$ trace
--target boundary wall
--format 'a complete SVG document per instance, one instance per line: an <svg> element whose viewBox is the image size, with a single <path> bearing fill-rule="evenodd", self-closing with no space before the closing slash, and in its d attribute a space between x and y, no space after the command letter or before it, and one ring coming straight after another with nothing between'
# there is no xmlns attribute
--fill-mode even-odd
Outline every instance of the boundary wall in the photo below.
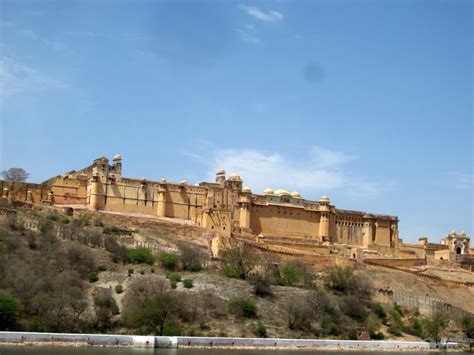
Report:
<svg viewBox="0 0 474 355"><path fill-rule="evenodd" d="M5 332L0 333L0 344L21 344L28 345L32 344L74 346L117 346L151 348L158 348L203 347L208 348L212 347L239 348L295 348L362 349L369 350L392 349L416 349L425 350L443 348L453 349L458 347L458 343L452 342L440 344L425 342L381 341L339 340L299 339L259 338L200 337L144 336L120 335L85 334L59 333Z"/></svg>

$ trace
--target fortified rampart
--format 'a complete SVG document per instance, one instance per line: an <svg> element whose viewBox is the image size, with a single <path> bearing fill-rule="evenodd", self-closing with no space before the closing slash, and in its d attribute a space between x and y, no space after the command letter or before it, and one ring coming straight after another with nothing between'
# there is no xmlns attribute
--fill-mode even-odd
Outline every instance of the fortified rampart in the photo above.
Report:
<svg viewBox="0 0 474 355"><path fill-rule="evenodd" d="M432 315L439 312L443 312L448 313L452 316L459 319L467 315L472 316L474 315L470 312L461 308L439 299L421 296L412 293L387 289L377 289L376 292L380 301L385 301L385 303L395 303L405 308L418 311L424 315Z"/></svg>
<svg viewBox="0 0 474 355"><path fill-rule="evenodd" d="M229 175L222 169L217 170L215 182L203 182L191 185L185 180L175 183L162 179L156 180L128 178L122 175L122 157L116 154L111 163L105 156L94 160L90 166L52 178L40 184L1 182L2 198L11 201L21 201L27 203L44 203L56 205L75 205L97 210L125 213L133 213L191 221L195 225L225 237L233 235L249 235L260 243L280 252L327 255L334 253L358 260L374 253L381 256L420 259L443 260L455 254L470 254L469 239L466 235L448 235L444 245L428 243L412 245L402 243L398 233L398 217L336 208L325 195L317 201L306 200L297 192L267 188L260 194L253 193L250 188L243 186L243 179L235 173Z"/></svg>

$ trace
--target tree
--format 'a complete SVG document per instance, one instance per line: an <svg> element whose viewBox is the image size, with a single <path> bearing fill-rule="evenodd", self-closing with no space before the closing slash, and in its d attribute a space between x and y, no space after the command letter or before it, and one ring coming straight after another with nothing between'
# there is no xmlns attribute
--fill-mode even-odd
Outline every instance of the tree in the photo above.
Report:
<svg viewBox="0 0 474 355"><path fill-rule="evenodd" d="M162 267L169 270L175 270L180 260L180 256L176 254L172 253L163 252L159 254L158 259Z"/></svg>
<svg viewBox="0 0 474 355"><path fill-rule="evenodd" d="M178 246L180 252L181 258L181 263L184 271L190 271L195 271L193 272L201 271L204 261L206 257L206 252L202 248L188 244L184 243L180 243Z"/></svg>
<svg viewBox="0 0 474 355"><path fill-rule="evenodd" d="M224 259L224 263L226 266L230 266L234 269L241 279L247 279L250 271L255 267L255 263L257 259L254 248L248 243L239 241L233 238L228 238L226 248L220 251L220 256Z"/></svg>
<svg viewBox="0 0 474 355"><path fill-rule="evenodd" d="M177 313L180 307L179 302L179 298L175 295L169 292L164 292L142 302L136 307L132 307L131 309L127 309L124 315L124 323L128 326L134 328L142 328L144 332L157 334L161 336L164 334L165 322Z"/></svg>
<svg viewBox="0 0 474 355"><path fill-rule="evenodd" d="M4 330L8 329L12 326L14 326L16 317L21 310L21 304L19 300L8 294L4 293L5 294L0 294L0 330Z"/></svg>
<svg viewBox="0 0 474 355"><path fill-rule="evenodd" d="M287 286L291 286L300 285L304 284L304 274L302 270L298 265L294 264L288 264L280 268L280 279L282 284Z"/></svg>
<svg viewBox="0 0 474 355"><path fill-rule="evenodd" d="M447 325L448 321L444 315L440 313L435 313L431 318L427 318L424 320L423 329L426 337L430 338L434 341L438 343L441 341L442 332Z"/></svg>
<svg viewBox="0 0 474 355"><path fill-rule="evenodd" d="M471 338L472 340L474 337L474 316L465 316L462 321L462 326L463 332L467 338Z"/></svg>
<svg viewBox="0 0 474 355"><path fill-rule="evenodd" d="M14 167L2 172L1 174L6 181L19 182L23 182L27 180L30 174L23 169L21 168L16 168Z"/></svg>
<svg viewBox="0 0 474 355"><path fill-rule="evenodd" d="M100 329L105 329L111 326L111 320L112 316L119 313L119 310L114 298L113 297L110 289L103 289L98 289L98 290L93 299L94 301L94 308L96 316L96 327Z"/></svg>

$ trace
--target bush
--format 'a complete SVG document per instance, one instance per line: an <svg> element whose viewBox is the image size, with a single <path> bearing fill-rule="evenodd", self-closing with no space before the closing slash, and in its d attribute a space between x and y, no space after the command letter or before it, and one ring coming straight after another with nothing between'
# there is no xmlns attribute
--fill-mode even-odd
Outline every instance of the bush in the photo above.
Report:
<svg viewBox="0 0 474 355"><path fill-rule="evenodd" d="M189 289L190 288L194 287L193 286L193 280L191 279L184 279L183 282L184 287Z"/></svg>
<svg viewBox="0 0 474 355"><path fill-rule="evenodd" d="M202 266L205 258L206 258L206 254L204 250L199 247L188 244L182 243L178 246L180 251L181 259L183 270L194 272L198 272L202 270Z"/></svg>
<svg viewBox="0 0 474 355"><path fill-rule="evenodd" d="M144 275L145 273L144 269L143 271L142 269L140 272L141 275Z"/></svg>
<svg viewBox="0 0 474 355"><path fill-rule="evenodd" d="M272 297L273 293L271 289L271 285L269 280L263 277L259 277L254 280L253 279L254 289L254 293L256 296L263 297Z"/></svg>
<svg viewBox="0 0 474 355"><path fill-rule="evenodd" d="M289 264L280 268L280 279L282 284L287 286L291 286L300 285L304 284L304 273L303 271L298 265L294 264Z"/></svg>
<svg viewBox="0 0 474 355"><path fill-rule="evenodd" d="M60 217L57 213L49 213L46 218L51 221L55 221L53 222L59 221Z"/></svg>
<svg viewBox="0 0 474 355"><path fill-rule="evenodd" d="M20 300L19 300L12 296L6 293L0 293L0 330L6 330L15 325L16 317L20 312L22 308Z"/></svg>
<svg viewBox="0 0 474 355"><path fill-rule="evenodd" d="M98 271L103 272L107 270L107 266L103 264L102 264L98 266Z"/></svg>
<svg viewBox="0 0 474 355"><path fill-rule="evenodd" d="M252 332L257 336L261 338L266 338L267 336L267 330L264 324L260 321L256 322L258 323L253 323L252 326Z"/></svg>
<svg viewBox="0 0 474 355"><path fill-rule="evenodd" d="M180 261L180 256L174 253L172 253L162 252L158 257L158 259L162 267L169 270L175 270L179 261Z"/></svg>
<svg viewBox="0 0 474 355"><path fill-rule="evenodd" d="M134 269L133 268L129 268L128 271L128 273L129 275L134 273Z"/></svg>
<svg viewBox="0 0 474 355"><path fill-rule="evenodd" d="M88 275L88 279L90 283L92 283L97 282L99 278L98 279L98 275L97 272L90 272Z"/></svg>
<svg viewBox="0 0 474 355"><path fill-rule="evenodd" d="M131 262L136 263L143 263L150 264L150 265L154 263L154 257L149 249L145 248L137 248L133 250L132 250L128 253L128 257Z"/></svg>
<svg viewBox="0 0 474 355"><path fill-rule="evenodd" d="M180 282L182 278L180 274L173 272L167 272L166 274L166 278L173 282Z"/></svg>
<svg viewBox="0 0 474 355"><path fill-rule="evenodd" d="M234 298L229 301L229 307L231 311L239 316L245 317L248 318L253 318L257 317L257 307L256 303L252 299L246 298Z"/></svg>
<svg viewBox="0 0 474 355"><path fill-rule="evenodd" d="M113 225L111 226L107 226L103 227L103 232L104 234L113 235L131 235L132 233L131 231Z"/></svg>
<svg viewBox="0 0 474 355"><path fill-rule="evenodd" d="M123 286L121 284L117 284L115 287L115 290L117 294L121 294L123 291Z"/></svg>
<svg viewBox="0 0 474 355"><path fill-rule="evenodd" d="M354 295L360 298L369 298L371 291L371 286L367 278L360 275L354 274L353 269L348 266L344 267L336 266L329 269L326 273L324 277L324 282L326 287L340 293Z"/></svg>
<svg viewBox="0 0 474 355"><path fill-rule="evenodd" d="M373 340L384 340L385 338L385 336L383 332L377 331L379 332L369 332L370 338Z"/></svg>
<svg viewBox="0 0 474 355"><path fill-rule="evenodd" d="M223 266L220 270L220 274L223 276L231 278L242 278L242 277L241 273L237 269L230 265L225 265L227 266Z"/></svg>
<svg viewBox="0 0 474 355"><path fill-rule="evenodd" d="M61 223L65 224L69 224L70 223L70 219L66 216L65 216L61 218Z"/></svg>
<svg viewBox="0 0 474 355"><path fill-rule="evenodd" d="M175 280L171 280L173 281L170 281L170 285L172 289L176 289L177 287L177 282Z"/></svg>

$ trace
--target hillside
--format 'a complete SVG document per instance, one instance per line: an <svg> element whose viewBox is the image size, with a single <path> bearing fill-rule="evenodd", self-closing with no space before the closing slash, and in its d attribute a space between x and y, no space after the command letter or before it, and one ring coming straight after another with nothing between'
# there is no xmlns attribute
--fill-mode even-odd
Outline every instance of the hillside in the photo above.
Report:
<svg viewBox="0 0 474 355"><path fill-rule="evenodd" d="M249 337L258 336L302 338L320 337L355 338L365 332L373 338L415 339L433 336L429 331L430 315L419 315L415 310L401 309L373 291L382 288L440 300L468 311L474 311L474 289L462 286L456 288L432 284L412 274L373 266L362 266L355 271L342 267L311 275L311 271L296 258L279 260L273 253L268 255L238 243L220 259L211 258L208 252L209 233L183 221L79 210L65 212L49 207L31 209L9 208L2 209L3 214L0 218L0 301L13 307L14 311L3 315L1 326L5 329L49 331L86 331L145 334L151 333ZM457 270L434 270L425 270L446 278L469 279L473 274ZM454 320L462 329L462 319L458 317ZM258 258L268 258L268 263L262 263ZM448 313L443 318L456 318Z"/></svg>

